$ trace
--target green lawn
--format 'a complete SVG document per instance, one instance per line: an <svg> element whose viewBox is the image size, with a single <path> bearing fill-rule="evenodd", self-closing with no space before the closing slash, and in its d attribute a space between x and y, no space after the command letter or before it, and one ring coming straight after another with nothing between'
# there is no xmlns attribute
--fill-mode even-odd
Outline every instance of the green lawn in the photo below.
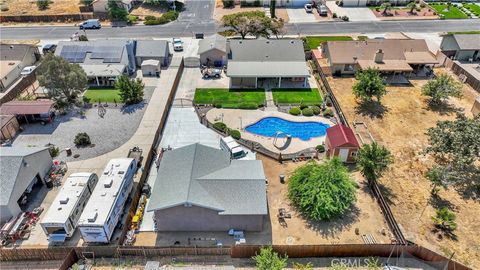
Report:
<svg viewBox="0 0 480 270"><path fill-rule="evenodd" d="M238 89L216 88L197 88L195 92L194 100L195 104L213 104L218 107L227 108L254 109L264 104L266 99L264 89Z"/></svg>
<svg viewBox="0 0 480 270"><path fill-rule="evenodd" d="M322 42L331 41L346 41L353 40L353 38L349 36L307 36L306 39L307 46L311 49L316 49Z"/></svg>
<svg viewBox="0 0 480 270"><path fill-rule="evenodd" d="M322 98L317 88L310 88L312 89L304 88L276 88L272 90L273 98L275 103L286 104L294 104L315 105L320 105L322 102Z"/></svg>
<svg viewBox="0 0 480 270"><path fill-rule="evenodd" d="M436 10L437 14L442 15L443 15L445 19L464 19L468 18L468 16L462 12L459 8L454 5L451 5L450 10L447 10L448 7L447 4L441 3L433 3L429 5Z"/></svg>
<svg viewBox="0 0 480 270"><path fill-rule="evenodd" d="M85 97L89 98L91 103L105 102L112 103L115 101L118 103L122 102L120 100L119 89L105 88L89 88L84 94Z"/></svg>
<svg viewBox="0 0 480 270"><path fill-rule="evenodd" d="M474 3L469 3L471 4L464 4L462 5L473 13L478 16L480 16L480 6L478 4Z"/></svg>
<svg viewBox="0 0 480 270"><path fill-rule="evenodd" d="M453 32L447 32L448 35L459 34L480 34L480 31L457 31Z"/></svg>

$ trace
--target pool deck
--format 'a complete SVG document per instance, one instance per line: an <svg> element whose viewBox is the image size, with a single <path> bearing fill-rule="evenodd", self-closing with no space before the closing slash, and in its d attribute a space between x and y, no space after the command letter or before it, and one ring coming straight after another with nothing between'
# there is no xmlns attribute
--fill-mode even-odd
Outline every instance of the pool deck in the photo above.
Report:
<svg viewBox="0 0 480 270"><path fill-rule="evenodd" d="M297 138L292 138L289 145L284 145L287 139L283 138L277 138L277 145L282 146L281 149L277 148L273 143L274 138L257 135L244 130L245 127L255 123L261 119L267 117L277 117L285 120L297 122L321 122L332 126L336 124L326 118L319 116L306 117L304 116L295 116L281 112L273 111L250 110L228 109L212 109L207 113L206 118L213 123L219 121L223 121L228 127L240 130L242 135L242 138L260 143L264 147L271 151L284 154L288 154L293 153L317 146L324 143L325 139L325 136L312 138L308 141L304 141Z"/></svg>

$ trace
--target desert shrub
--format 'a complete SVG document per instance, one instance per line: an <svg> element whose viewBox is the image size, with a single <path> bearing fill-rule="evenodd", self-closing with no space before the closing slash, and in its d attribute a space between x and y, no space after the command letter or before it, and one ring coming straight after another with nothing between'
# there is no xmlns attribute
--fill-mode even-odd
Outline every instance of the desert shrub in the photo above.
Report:
<svg viewBox="0 0 480 270"><path fill-rule="evenodd" d="M76 146L84 146L92 144L89 136L87 133L83 132L84 133L78 133L75 137L74 142Z"/></svg>
<svg viewBox="0 0 480 270"><path fill-rule="evenodd" d="M258 107L259 106L255 103L249 102L243 102L245 103L241 103L238 107L240 109L257 109Z"/></svg>
<svg viewBox="0 0 480 270"><path fill-rule="evenodd" d="M320 107L318 106L312 106L311 108L313 112L314 115L319 115L321 111Z"/></svg>
<svg viewBox="0 0 480 270"><path fill-rule="evenodd" d="M332 18L337 18L337 13L334 12L332 15Z"/></svg>
<svg viewBox="0 0 480 270"><path fill-rule="evenodd" d="M213 125L214 128L220 131L225 132L227 128L226 124L222 122L215 122Z"/></svg>
<svg viewBox="0 0 480 270"><path fill-rule="evenodd" d="M321 153L325 152L325 146L323 145L317 145L315 148L317 149L315 150Z"/></svg>
<svg viewBox="0 0 480 270"><path fill-rule="evenodd" d="M314 114L312 109L307 107L308 108L304 108L302 111L302 114L305 116L313 116Z"/></svg>
<svg viewBox="0 0 480 270"><path fill-rule="evenodd" d="M333 117L334 115L333 111L331 109L327 109L323 112L323 116L326 117Z"/></svg>
<svg viewBox="0 0 480 270"><path fill-rule="evenodd" d="M290 114L295 115L300 115L301 113L301 112L300 108L296 107L294 107L290 109L289 112Z"/></svg>
<svg viewBox="0 0 480 270"><path fill-rule="evenodd" d="M47 9L50 3L49 0L37 0L37 2L36 3L39 10L43 10Z"/></svg>
<svg viewBox="0 0 480 270"><path fill-rule="evenodd" d="M233 129L228 129L228 135L232 136L233 138L238 140L239 139L241 138L241 134L239 130Z"/></svg>

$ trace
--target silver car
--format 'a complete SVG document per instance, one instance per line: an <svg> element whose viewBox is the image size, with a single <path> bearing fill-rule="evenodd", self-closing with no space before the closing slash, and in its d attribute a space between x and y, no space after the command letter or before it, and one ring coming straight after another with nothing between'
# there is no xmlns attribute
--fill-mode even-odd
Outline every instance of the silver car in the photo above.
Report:
<svg viewBox="0 0 480 270"><path fill-rule="evenodd" d="M323 16L327 16L328 14L328 10L326 6L324 5L319 5L317 8L317 10L319 14L319 15Z"/></svg>

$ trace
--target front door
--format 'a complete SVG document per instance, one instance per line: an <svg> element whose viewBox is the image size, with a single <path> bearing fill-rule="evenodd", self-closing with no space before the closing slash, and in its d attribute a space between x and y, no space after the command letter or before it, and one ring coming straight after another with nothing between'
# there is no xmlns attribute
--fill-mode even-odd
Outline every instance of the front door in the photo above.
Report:
<svg viewBox="0 0 480 270"><path fill-rule="evenodd" d="M346 162L348 157L349 149L340 149L339 154L340 159L342 162Z"/></svg>

